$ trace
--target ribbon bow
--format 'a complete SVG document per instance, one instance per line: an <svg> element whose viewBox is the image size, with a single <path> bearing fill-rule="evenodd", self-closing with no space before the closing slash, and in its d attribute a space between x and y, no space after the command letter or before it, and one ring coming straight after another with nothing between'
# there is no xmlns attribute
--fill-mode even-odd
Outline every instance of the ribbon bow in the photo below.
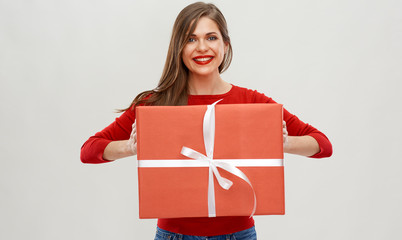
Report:
<svg viewBox="0 0 402 240"><path fill-rule="evenodd" d="M248 183L253 190L254 198L254 206L250 217L253 216L256 210L256 198L254 190L252 184L244 173L232 164L225 162L213 159L214 146L215 130L215 106L221 99L208 106L204 116L203 123L203 132L206 155L200 153L190 148L183 146L181 152L181 154L190 158L201 161L207 161L209 164L209 172L208 195L208 213L209 217L216 217L215 197L214 182L214 176L216 177L218 182L220 186L226 190L230 189L233 184L233 182L226 178L222 177L217 169L219 167L242 179Z"/></svg>

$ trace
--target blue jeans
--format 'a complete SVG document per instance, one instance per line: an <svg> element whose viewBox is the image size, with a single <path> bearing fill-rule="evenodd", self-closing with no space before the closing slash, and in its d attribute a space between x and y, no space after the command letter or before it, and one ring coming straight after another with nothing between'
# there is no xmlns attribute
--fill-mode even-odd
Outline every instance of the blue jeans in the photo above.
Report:
<svg viewBox="0 0 402 240"><path fill-rule="evenodd" d="M194 236L188 235L178 234L161 229L157 226L157 231L156 233L155 240L257 240L256 232L254 226L251 228L231 234L215 236L208 237L204 236Z"/></svg>

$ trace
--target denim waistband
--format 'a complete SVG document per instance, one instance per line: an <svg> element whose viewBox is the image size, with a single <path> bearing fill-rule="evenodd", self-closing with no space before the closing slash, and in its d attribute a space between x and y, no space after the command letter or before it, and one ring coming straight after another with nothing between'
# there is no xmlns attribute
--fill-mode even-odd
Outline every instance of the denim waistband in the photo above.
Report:
<svg viewBox="0 0 402 240"><path fill-rule="evenodd" d="M231 234L222 235L214 236L198 236L186 235L175 233L161 229L161 228L157 227L157 231L156 233L155 240L257 240L256 235L255 226L251 227L251 228Z"/></svg>

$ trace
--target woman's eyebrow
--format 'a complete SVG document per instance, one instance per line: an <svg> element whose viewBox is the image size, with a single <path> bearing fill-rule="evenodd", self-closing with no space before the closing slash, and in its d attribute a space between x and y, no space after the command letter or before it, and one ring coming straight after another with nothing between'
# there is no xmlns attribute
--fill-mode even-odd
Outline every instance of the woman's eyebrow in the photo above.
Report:
<svg viewBox="0 0 402 240"><path fill-rule="evenodd" d="M218 33L215 32L209 32L204 35L213 35ZM197 36L197 35L193 33L191 34L189 35L191 36Z"/></svg>

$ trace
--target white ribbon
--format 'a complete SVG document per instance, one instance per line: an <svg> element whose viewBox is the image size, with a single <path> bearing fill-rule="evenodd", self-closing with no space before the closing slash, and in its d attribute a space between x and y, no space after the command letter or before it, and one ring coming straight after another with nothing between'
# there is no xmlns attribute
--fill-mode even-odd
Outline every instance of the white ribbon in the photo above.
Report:
<svg viewBox="0 0 402 240"><path fill-rule="evenodd" d="M205 113L203 123L203 129L204 143L206 152L206 156L192 149L186 147L182 147L181 154L188 157L200 161L208 162L209 168L208 198L208 213L209 217L216 217L215 197L214 182L214 174L220 186L226 190L227 190L232 186L233 182L221 176L216 168L219 167L242 179L248 183L253 190L254 198L254 204L252 212L250 217L253 216L256 210L256 197L255 192L251 183L245 174L233 165L227 162L218 160L213 160L214 143L215 133L215 105L222 99L212 104L207 106L207 110Z"/></svg>
<svg viewBox="0 0 402 240"><path fill-rule="evenodd" d="M209 167L209 162L205 161L185 159L160 159L156 160L138 160L138 167L145 168L150 168L161 167L165 168L174 167ZM283 166L283 159L219 159L218 161L222 162L226 162L234 166L239 167L279 167Z"/></svg>

